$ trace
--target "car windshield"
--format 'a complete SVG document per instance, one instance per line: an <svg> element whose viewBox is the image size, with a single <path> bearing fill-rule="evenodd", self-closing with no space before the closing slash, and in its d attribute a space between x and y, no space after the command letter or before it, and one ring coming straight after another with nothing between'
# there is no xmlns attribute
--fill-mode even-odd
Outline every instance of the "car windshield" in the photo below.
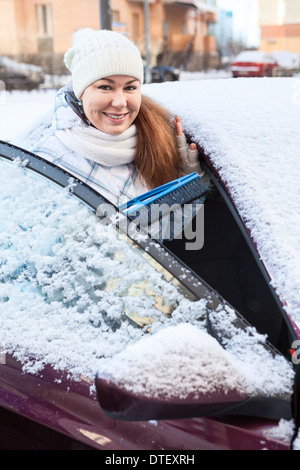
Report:
<svg viewBox="0 0 300 470"><path fill-rule="evenodd" d="M142 327L171 314L188 294L180 283L163 271L161 267L143 251L109 225L102 224L87 207L72 196L71 187L63 189L14 163L0 160L2 180L0 191L1 209L0 300L3 320L6 326L1 328L2 336L1 343L8 347L17 344L25 358L29 353L45 350L45 345L50 345L45 354L50 354L54 344L59 342L65 330L64 345L66 349L71 335L70 350L65 354L82 354L82 342L96 360L118 351L132 340L136 340L145 332ZM114 332L114 342L110 337L110 332ZM201 304L197 314L201 318ZM86 373L90 375L88 360Z"/></svg>
<svg viewBox="0 0 300 470"><path fill-rule="evenodd" d="M42 370L46 363L58 370L68 370L71 376L84 378L92 382L102 361L119 353L129 345L168 326L188 323L206 331L207 327L207 300L194 297L167 271L128 238L122 235L111 225L102 224L89 207L75 197L72 192L73 184L72 179L68 188L62 188L28 169L23 163L0 160L1 174L0 203L0 345L22 363L24 371L35 373ZM249 390L256 390L258 386L264 393L285 393L291 389L293 370L282 356L273 357L264 346L266 340L252 328L240 331L234 326L235 318L233 309L225 308L211 313L210 322L217 338L229 352L236 367L242 371L246 370L251 384ZM257 374L257 367L264 367L264 373Z"/></svg>

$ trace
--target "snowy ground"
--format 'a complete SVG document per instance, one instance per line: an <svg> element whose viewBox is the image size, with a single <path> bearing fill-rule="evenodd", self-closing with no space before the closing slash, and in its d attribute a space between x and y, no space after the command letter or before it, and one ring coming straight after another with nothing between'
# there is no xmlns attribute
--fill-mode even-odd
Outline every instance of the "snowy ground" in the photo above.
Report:
<svg viewBox="0 0 300 470"><path fill-rule="evenodd" d="M10 141L24 132L27 127L32 127L37 119L41 117L45 112L50 111L53 107L54 97L56 92L54 90L48 91L35 91L27 92L23 91L7 92L3 92L0 101L0 140Z"/></svg>

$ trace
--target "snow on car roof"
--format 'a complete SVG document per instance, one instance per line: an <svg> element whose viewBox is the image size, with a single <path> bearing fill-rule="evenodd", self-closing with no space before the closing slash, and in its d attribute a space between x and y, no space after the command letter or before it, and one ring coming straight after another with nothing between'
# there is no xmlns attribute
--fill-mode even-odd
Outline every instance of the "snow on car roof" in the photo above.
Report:
<svg viewBox="0 0 300 470"><path fill-rule="evenodd" d="M252 50L248 51L245 51L241 52L234 58L233 62L243 61L244 62L259 62L264 61L267 57L268 59L272 58L272 54L264 51Z"/></svg>
<svg viewBox="0 0 300 470"><path fill-rule="evenodd" d="M257 247L258 251L272 278L272 282L287 310L296 322L300 322L300 170L300 80L296 78L276 78L252 79L242 78L169 83L144 85L143 92L160 102L182 118L184 128L203 149L210 158L226 185Z"/></svg>

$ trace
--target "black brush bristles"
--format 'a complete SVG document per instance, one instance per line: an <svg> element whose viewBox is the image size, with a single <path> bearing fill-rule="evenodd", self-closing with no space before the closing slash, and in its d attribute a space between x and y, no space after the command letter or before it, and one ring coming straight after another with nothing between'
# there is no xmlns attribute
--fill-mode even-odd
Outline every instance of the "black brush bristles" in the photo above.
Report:
<svg viewBox="0 0 300 470"><path fill-rule="evenodd" d="M157 197L153 202L146 204L127 216L132 220L136 220L142 226L150 225L159 219L185 205L199 200L199 203L203 203L205 195L209 192L210 186L200 177L191 181L180 187L176 188L168 193L160 197Z"/></svg>

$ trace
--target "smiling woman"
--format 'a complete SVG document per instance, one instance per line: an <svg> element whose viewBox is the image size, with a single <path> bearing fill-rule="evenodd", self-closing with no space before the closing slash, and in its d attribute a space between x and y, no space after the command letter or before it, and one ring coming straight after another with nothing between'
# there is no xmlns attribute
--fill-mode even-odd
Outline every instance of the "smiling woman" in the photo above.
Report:
<svg viewBox="0 0 300 470"><path fill-rule="evenodd" d="M140 81L128 76L115 75L111 77L107 77L97 81L85 89L81 97L85 114L94 127L107 134L116 135L120 134L129 128L137 117L141 104L141 100Z"/></svg>
<svg viewBox="0 0 300 470"><path fill-rule="evenodd" d="M54 119L53 133L33 148L34 152L69 171L109 199L114 205L119 205L152 189L192 172L201 172L197 150L193 147L189 149L183 136L180 120L174 125L173 116L165 109L149 98L141 96L141 86L143 82L143 62L139 51L135 45L123 35L112 31L84 29L75 33L73 45L65 54L65 62L72 74L72 87L66 87L59 91L56 101Z"/></svg>

